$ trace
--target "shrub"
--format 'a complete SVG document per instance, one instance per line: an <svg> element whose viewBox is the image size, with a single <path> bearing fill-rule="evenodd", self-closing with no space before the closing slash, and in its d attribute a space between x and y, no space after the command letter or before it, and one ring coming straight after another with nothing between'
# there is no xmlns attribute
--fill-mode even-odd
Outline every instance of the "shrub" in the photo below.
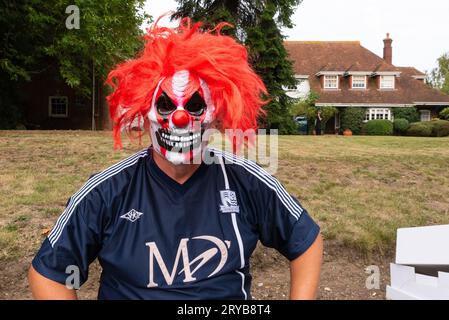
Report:
<svg viewBox="0 0 449 320"><path fill-rule="evenodd" d="M341 117L341 130L343 131L347 129L351 130L353 134L360 134L365 116L366 110L362 108L358 108L348 107L343 110Z"/></svg>
<svg viewBox="0 0 449 320"><path fill-rule="evenodd" d="M411 123L406 133L409 136L428 137L430 137L432 133L432 126L428 124L430 122L414 122L416 123Z"/></svg>
<svg viewBox="0 0 449 320"><path fill-rule="evenodd" d="M418 111L415 107L409 107L401 108L397 107L399 108L392 108L393 114L395 119L406 119L410 123L416 122L420 121L420 115Z"/></svg>
<svg viewBox="0 0 449 320"><path fill-rule="evenodd" d="M407 119L399 118L400 119L395 119L393 123L394 130L396 134L400 134L401 135L405 134L410 125L408 120Z"/></svg>
<svg viewBox="0 0 449 320"><path fill-rule="evenodd" d="M449 120L449 107L444 108L440 113L439 112L440 117L444 119Z"/></svg>
<svg viewBox="0 0 449 320"><path fill-rule="evenodd" d="M388 135L392 135L393 131L393 124L391 121L387 120L382 120L378 119L380 120L371 120L367 122L364 126L364 133L368 135L384 136Z"/></svg>
<svg viewBox="0 0 449 320"><path fill-rule="evenodd" d="M438 137L442 137L449 136L449 121L445 120L433 120L429 122L426 123L429 123L432 129L431 136Z"/></svg>

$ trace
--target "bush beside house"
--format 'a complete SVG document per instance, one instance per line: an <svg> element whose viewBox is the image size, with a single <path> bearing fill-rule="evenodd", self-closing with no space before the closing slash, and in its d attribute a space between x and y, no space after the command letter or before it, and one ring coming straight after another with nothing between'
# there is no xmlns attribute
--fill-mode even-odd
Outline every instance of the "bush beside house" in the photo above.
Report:
<svg viewBox="0 0 449 320"><path fill-rule="evenodd" d="M365 116L366 110L362 108L354 108L350 107L352 108L346 108L342 111L341 120L341 126L340 128L342 132L347 129L351 130L353 134L360 134L362 130L363 123Z"/></svg>
<svg viewBox="0 0 449 320"><path fill-rule="evenodd" d="M449 107L447 107L443 109L440 113L440 117L446 120L449 120Z"/></svg>
<svg viewBox="0 0 449 320"><path fill-rule="evenodd" d="M363 130L364 134L369 135L384 136L393 134L393 124L391 121L387 120L382 120L378 119L380 120L371 120L367 122L363 125Z"/></svg>
<svg viewBox="0 0 449 320"><path fill-rule="evenodd" d="M411 123L409 128L406 133L409 136L426 137L430 137L432 130L431 126L428 125L424 122L414 122L416 123Z"/></svg>
<svg viewBox="0 0 449 320"><path fill-rule="evenodd" d="M409 129L406 131L408 136L431 137L429 136L436 137L442 137L449 136L449 121L437 119L432 121L422 122L411 123Z"/></svg>
<svg viewBox="0 0 449 320"><path fill-rule="evenodd" d="M409 123L418 122L420 121L420 115L416 107L407 107L405 108L392 108L393 114L395 119L404 119L408 120Z"/></svg>
<svg viewBox="0 0 449 320"><path fill-rule="evenodd" d="M429 122L427 122L431 124L432 130L431 136L438 137L442 137L449 136L449 121L437 119L438 120L433 120Z"/></svg>
<svg viewBox="0 0 449 320"><path fill-rule="evenodd" d="M398 135L404 135L407 131L410 126L409 122L407 119L399 118L400 119L395 119L393 123L394 133Z"/></svg>

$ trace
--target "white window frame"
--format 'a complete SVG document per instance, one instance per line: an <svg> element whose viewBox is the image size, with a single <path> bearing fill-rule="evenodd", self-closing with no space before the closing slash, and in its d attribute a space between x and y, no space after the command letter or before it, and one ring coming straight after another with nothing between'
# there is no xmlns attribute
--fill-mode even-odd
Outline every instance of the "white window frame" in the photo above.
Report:
<svg viewBox="0 0 449 320"><path fill-rule="evenodd" d="M351 85L352 89L366 89L367 85L367 77L364 75L352 75L351 81L352 83ZM353 86L355 85L353 84L358 82L360 85L363 78L363 86ZM359 78L356 81L355 80L354 82L355 78Z"/></svg>
<svg viewBox="0 0 449 320"><path fill-rule="evenodd" d="M372 120L388 120L393 121L393 113L392 113L390 108L368 108L366 111L364 122L366 122Z"/></svg>
<svg viewBox="0 0 449 320"><path fill-rule="evenodd" d="M380 81L379 85L380 89L392 90L395 89L395 76L393 75L380 75ZM392 86L388 85L385 85L385 81L387 78L391 80L392 78Z"/></svg>
<svg viewBox="0 0 449 320"><path fill-rule="evenodd" d="M420 121L422 122L431 121L431 111L429 110L420 110Z"/></svg>
<svg viewBox="0 0 449 320"><path fill-rule="evenodd" d="M337 75L324 75L323 81L323 85L324 89L339 89L339 76ZM327 86L326 83L327 80L331 80L328 78L334 78L336 79L336 83L335 86Z"/></svg>
<svg viewBox="0 0 449 320"><path fill-rule="evenodd" d="M55 118L67 118L68 116L68 97L66 96L49 96L49 106L48 104L49 112L49 116ZM52 105L52 101L55 99L61 99L65 100L65 114L53 113Z"/></svg>

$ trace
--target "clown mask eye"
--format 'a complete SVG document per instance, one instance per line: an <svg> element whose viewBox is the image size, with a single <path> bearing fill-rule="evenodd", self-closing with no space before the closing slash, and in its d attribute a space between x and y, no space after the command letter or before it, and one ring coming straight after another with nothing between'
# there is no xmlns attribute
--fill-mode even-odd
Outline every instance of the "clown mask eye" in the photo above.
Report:
<svg viewBox="0 0 449 320"><path fill-rule="evenodd" d="M156 102L156 107L159 114L163 116L167 116L176 110L176 106L166 94L164 91L161 95Z"/></svg>
<svg viewBox="0 0 449 320"><path fill-rule="evenodd" d="M200 116L203 114L207 107L205 102L201 96L198 92L195 92L184 107L185 110L189 112L192 116Z"/></svg>

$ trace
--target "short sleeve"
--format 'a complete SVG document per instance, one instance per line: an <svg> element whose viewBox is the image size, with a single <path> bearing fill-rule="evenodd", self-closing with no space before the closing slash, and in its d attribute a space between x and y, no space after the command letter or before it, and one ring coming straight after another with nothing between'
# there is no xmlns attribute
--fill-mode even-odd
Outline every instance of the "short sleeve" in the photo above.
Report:
<svg viewBox="0 0 449 320"><path fill-rule="evenodd" d="M80 286L87 280L89 265L95 260L101 247L102 222L103 218L104 205L99 192L95 190L91 190L86 196L79 192L70 198L66 208L57 221L51 232L45 240L32 262L34 269L43 276L54 281L65 284L67 277L73 273L74 267L80 274Z"/></svg>
<svg viewBox="0 0 449 320"><path fill-rule="evenodd" d="M305 252L314 242L320 231L319 227L301 205L297 199L290 195L280 183L273 177L271 177L269 183L261 184L260 191L257 193L259 198L257 203L261 204L257 212L259 236L263 245L274 248L288 259L293 260Z"/></svg>

